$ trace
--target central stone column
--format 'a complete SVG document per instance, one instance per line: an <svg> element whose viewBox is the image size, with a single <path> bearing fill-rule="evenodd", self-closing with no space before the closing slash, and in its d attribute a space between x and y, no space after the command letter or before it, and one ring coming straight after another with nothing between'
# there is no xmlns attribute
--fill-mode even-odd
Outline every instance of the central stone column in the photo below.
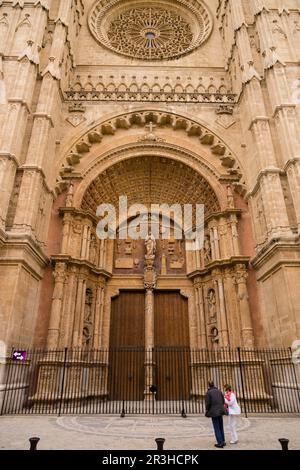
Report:
<svg viewBox="0 0 300 470"><path fill-rule="evenodd" d="M153 380L154 362L153 358L154 338L154 295L153 290L155 289L157 277L154 266L156 247L156 243L154 238L152 235L147 237L145 241L146 249L145 261L144 278L144 286L146 290L145 301L145 379L145 383L144 396L145 400L150 400L153 396L150 389L153 384Z"/></svg>

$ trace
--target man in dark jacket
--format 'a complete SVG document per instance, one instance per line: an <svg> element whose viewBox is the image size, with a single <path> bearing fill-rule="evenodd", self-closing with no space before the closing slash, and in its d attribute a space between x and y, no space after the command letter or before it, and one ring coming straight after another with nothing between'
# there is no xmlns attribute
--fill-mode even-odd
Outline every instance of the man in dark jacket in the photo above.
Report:
<svg viewBox="0 0 300 470"><path fill-rule="evenodd" d="M223 424L224 406L225 402L223 394L216 386L215 388L214 382L209 382L209 388L207 393L205 397L206 411L205 416L212 418L212 421L217 442L214 446L218 448L222 448L226 445L225 441Z"/></svg>

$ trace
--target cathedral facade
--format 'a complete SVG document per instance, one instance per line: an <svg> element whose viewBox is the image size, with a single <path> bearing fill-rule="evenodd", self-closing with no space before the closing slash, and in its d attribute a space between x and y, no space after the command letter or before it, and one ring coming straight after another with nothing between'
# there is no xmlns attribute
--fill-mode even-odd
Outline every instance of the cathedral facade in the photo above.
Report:
<svg viewBox="0 0 300 470"><path fill-rule="evenodd" d="M43 348L86 347L92 348L127 347L147 348L160 347L220 348L287 347L300 336L300 19L300 0L2 0L0 6L0 338L6 345ZM98 208L101 204L112 204L118 216L117 235L122 231L123 222L118 203L123 195L129 204L140 204L147 208L154 204L204 204L204 244L194 252L187 249L187 240L174 237L134 240L128 236L101 240L97 234ZM166 229L163 219L157 218L158 230L162 235Z"/></svg>

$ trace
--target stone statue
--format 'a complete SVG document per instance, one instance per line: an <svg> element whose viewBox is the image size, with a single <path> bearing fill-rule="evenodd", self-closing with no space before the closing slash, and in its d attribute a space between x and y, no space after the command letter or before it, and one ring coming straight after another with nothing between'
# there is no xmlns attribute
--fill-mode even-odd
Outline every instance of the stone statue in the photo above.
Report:
<svg viewBox="0 0 300 470"><path fill-rule="evenodd" d="M234 197L231 185L227 185L227 202L228 208L233 209L235 208Z"/></svg>
<svg viewBox="0 0 300 470"><path fill-rule="evenodd" d="M72 207L73 203L74 187L73 183L71 182L69 186L68 191L66 198L66 207Z"/></svg>
<svg viewBox="0 0 300 470"><path fill-rule="evenodd" d="M210 336L211 342L213 346L217 345L219 342L219 332L217 328L215 327L213 327L210 332Z"/></svg>
<svg viewBox="0 0 300 470"><path fill-rule="evenodd" d="M148 235L145 240L146 252L146 257L154 257L156 252L156 242L154 237L152 233L151 235Z"/></svg>
<svg viewBox="0 0 300 470"><path fill-rule="evenodd" d="M216 298L215 291L212 289L210 289L208 293L208 304L209 318L211 321L215 321L217 317L216 304Z"/></svg>
<svg viewBox="0 0 300 470"><path fill-rule="evenodd" d="M206 263L210 263L212 259L212 257L211 246L209 236L205 236L204 243L204 259Z"/></svg>

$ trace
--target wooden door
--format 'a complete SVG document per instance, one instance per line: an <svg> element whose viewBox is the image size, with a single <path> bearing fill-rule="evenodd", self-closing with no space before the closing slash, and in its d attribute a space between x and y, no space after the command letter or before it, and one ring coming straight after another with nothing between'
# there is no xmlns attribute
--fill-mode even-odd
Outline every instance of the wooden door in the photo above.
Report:
<svg viewBox="0 0 300 470"><path fill-rule="evenodd" d="M189 345L189 330L188 303L187 299L181 296L179 292L173 291L157 291L155 295L154 309L155 313L155 351L157 398L159 400L175 400L188 399L190 394L190 387L191 383L189 365L190 360Z"/></svg>
<svg viewBox="0 0 300 470"><path fill-rule="evenodd" d="M111 311L110 334L109 384L110 398L114 400L139 400L143 399L144 387L144 356L145 334L145 303L144 292L132 291L121 291L120 295L112 300Z"/></svg>

